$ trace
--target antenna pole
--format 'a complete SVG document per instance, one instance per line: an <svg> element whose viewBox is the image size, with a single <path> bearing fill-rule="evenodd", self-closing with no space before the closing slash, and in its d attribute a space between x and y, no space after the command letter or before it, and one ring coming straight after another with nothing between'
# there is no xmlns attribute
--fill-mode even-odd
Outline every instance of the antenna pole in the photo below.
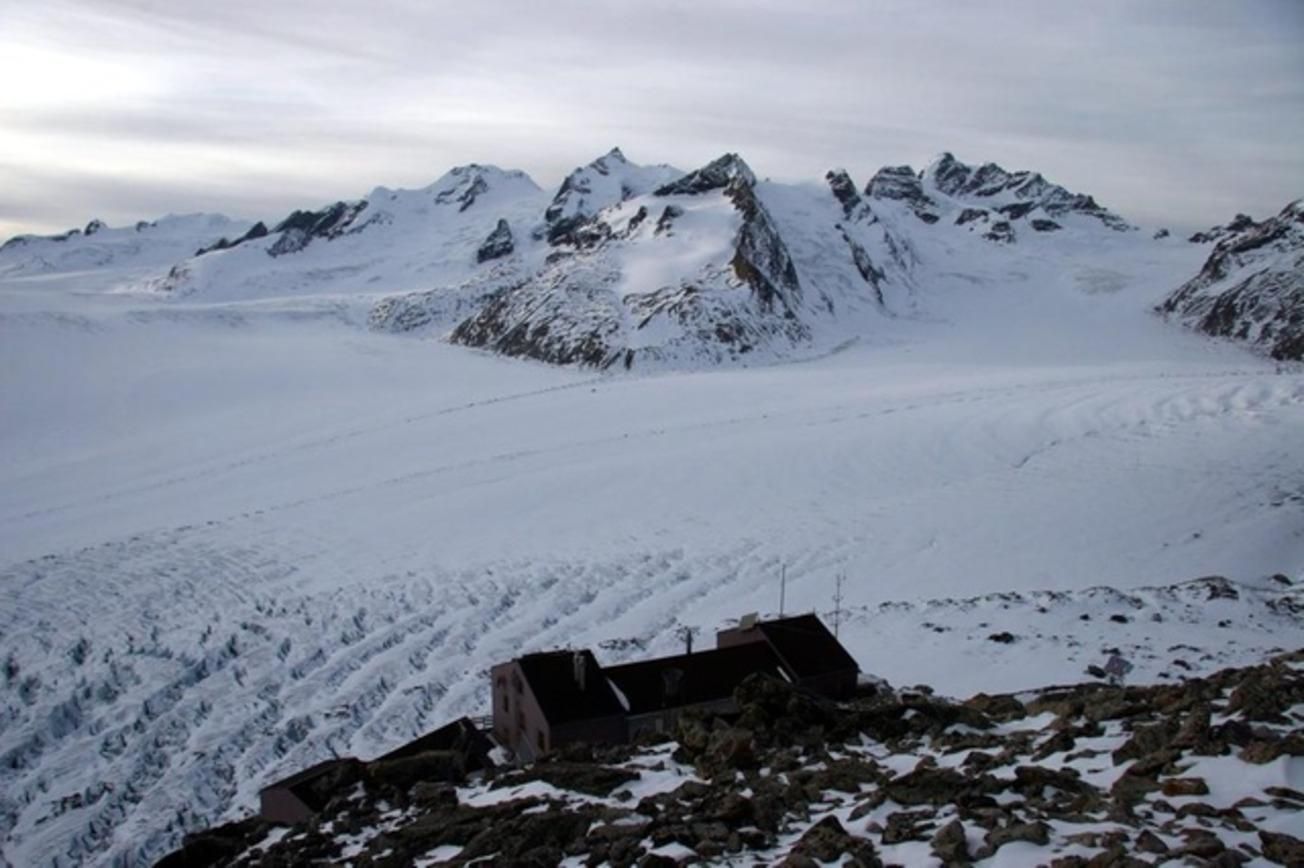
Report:
<svg viewBox="0 0 1304 868"><path fill-rule="evenodd" d="M835 605L834 618L834 629L835 639L839 634L842 598L843 600L842 589L845 576L843 573L838 573L836 580L836 588L834 598Z"/></svg>
<svg viewBox="0 0 1304 868"><path fill-rule="evenodd" d="M785 610L786 582L786 563L781 563L781 588L779 612L780 617L783 617Z"/></svg>

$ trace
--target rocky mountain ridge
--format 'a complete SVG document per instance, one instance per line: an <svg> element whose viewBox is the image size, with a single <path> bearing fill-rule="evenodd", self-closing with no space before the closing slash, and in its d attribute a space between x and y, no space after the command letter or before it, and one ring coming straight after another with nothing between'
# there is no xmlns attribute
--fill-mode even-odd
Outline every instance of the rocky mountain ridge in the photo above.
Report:
<svg viewBox="0 0 1304 868"><path fill-rule="evenodd" d="M1300 864L1304 851L1295 821L1304 805L1296 771L1304 752L1304 650L1256 665L1162 686L1131 687L1098 682L1006 695L977 695L959 703L933 696L928 689L867 685L859 698L835 706L775 679L754 675L737 690L735 716L685 715L673 736L631 747L576 747L532 765L464 775L455 756L432 753L352 768L320 815L292 828L272 828L253 818L193 835L160 866L283 865L343 859L360 866L464 864L575 865L781 864L785 866L919 864L968 865L994 857L1067 868L1102 865Z"/></svg>
<svg viewBox="0 0 1304 868"><path fill-rule="evenodd" d="M1258 223L1243 215L1210 235L1217 242L1199 273L1181 286L1157 307L1158 312L1202 333L1247 342L1279 360L1304 360L1304 200L1295 200L1273 217Z"/></svg>
<svg viewBox="0 0 1304 868"><path fill-rule="evenodd" d="M411 190L376 189L365 197L292 212L278 221L216 224L192 236L179 262L175 245L147 262L171 262L134 286L166 298L224 302L327 295L361 300L370 328L400 333L423 332L467 346L552 363L600 368L681 367L810 357L873 334L889 319L914 316L919 294L958 275L979 282L1028 279L1022 260L1081 255L1080 251L1136 246L1134 227L1086 194L1071 192L1034 171L964 163L944 152L920 172L907 165L883 167L861 188L843 168L827 172L824 185L776 183L759 177L738 154L726 154L688 173L666 165L637 165L616 148L571 172L550 197L523 173L475 163L455 168L427 187ZM1275 307L1298 319L1298 301L1289 288L1299 267L1293 260L1241 291L1236 313L1198 327L1207 332L1240 338L1289 359L1297 351L1278 348ZM94 220L86 229L46 239L19 237L0 248L0 273L65 267L32 250L61 246L79 251L66 264L100 262L83 244L117 232ZM1235 221L1191 238L1201 242L1238 238L1260 226L1241 214ZM1165 311L1191 321L1193 282L1209 280L1207 273L1186 284ZM1066 261L1064 268L1100 274L1107 265Z"/></svg>

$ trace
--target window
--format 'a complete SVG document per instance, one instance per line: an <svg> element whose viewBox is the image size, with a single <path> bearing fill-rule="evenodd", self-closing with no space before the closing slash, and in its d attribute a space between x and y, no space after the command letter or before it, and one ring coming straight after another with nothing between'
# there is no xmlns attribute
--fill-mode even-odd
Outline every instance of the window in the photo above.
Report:
<svg viewBox="0 0 1304 868"><path fill-rule="evenodd" d="M541 729L537 734L537 740L538 750L542 752L546 751L545 734Z"/></svg>
<svg viewBox="0 0 1304 868"><path fill-rule="evenodd" d="M502 706L505 713L510 713L510 698L507 692L503 691L502 694Z"/></svg>

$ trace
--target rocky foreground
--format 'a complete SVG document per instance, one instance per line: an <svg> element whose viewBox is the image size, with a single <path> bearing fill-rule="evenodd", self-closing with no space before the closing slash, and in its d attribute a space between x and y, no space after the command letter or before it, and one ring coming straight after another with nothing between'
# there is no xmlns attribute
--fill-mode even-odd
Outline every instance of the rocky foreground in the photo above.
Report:
<svg viewBox="0 0 1304 868"><path fill-rule="evenodd" d="M500 768L445 784L430 781L448 774L448 757L431 754L362 766L317 819L294 828L272 828L254 818L200 833L161 866L351 864L357 866L504 864L516 865L837 864L850 865L1177 865L1304 864L1304 648L1250 668L1230 669L1175 685L1121 687L1096 683L954 702L916 691L866 687L863 696L841 705L806 696L777 680L754 676L737 691L741 713L733 720L688 716L672 741L628 747L580 748L525 768Z"/></svg>

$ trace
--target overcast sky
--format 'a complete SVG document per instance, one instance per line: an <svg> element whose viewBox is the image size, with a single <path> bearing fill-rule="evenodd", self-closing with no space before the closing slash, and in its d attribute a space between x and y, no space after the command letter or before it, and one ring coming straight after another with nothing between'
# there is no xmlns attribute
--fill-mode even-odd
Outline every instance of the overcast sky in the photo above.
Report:
<svg viewBox="0 0 1304 868"><path fill-rule="evenodd" d="M98 216L116 225L175 211L215 210L249 218L274 218L294 207L363 195L374 186L424 186L454 165L475 161L524 169L549 188L572 168L619 144L631 160L693 167L735 149L764 177L816 180L831 166L846 167L861 185L882 164L922 164L944 149L969 162L992 160L1011 168L1033 168L1141 223L1194 227L1223 221L1239 210L1263 217L1304 194L1304 1L1270 2L899 2L776 0L456 2L452 0L276 0L3 0L0 17L0 235L62 229Z"/></svg>

